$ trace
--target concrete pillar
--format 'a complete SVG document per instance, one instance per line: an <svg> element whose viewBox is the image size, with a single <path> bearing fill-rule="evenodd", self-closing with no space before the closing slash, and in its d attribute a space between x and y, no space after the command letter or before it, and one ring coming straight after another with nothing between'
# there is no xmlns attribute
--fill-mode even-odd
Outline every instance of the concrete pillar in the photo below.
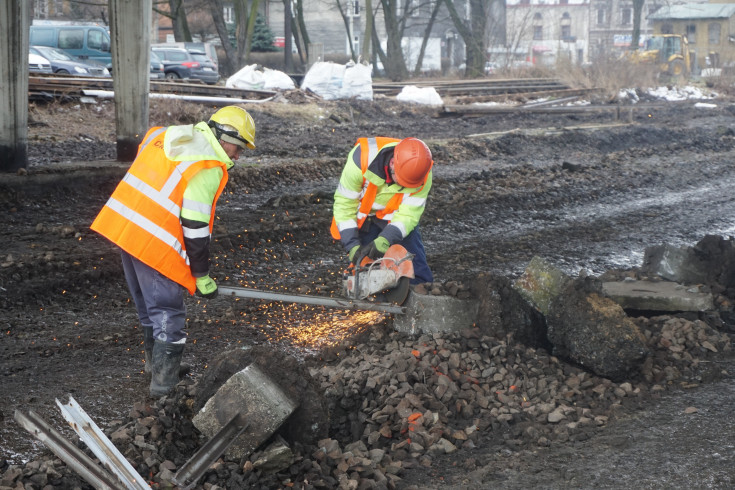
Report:
<svg viewBox="0 0 735 490"><path fill-rule="evenodd" d="M25 0L2 0L0 4L0 61L0 118L0 172L14 172L27 165L28 113L28 74L29 34L30 18L28 5Z"/></svg>
<svg viewBox="0 0 735 490"><path fill-rule="evenodd" d="M148 128L149 104L150 36L152 9L152 0L110 0L111 44L114 95L116 115L117 161L133 161L137 152L137 148Z"/></svg>

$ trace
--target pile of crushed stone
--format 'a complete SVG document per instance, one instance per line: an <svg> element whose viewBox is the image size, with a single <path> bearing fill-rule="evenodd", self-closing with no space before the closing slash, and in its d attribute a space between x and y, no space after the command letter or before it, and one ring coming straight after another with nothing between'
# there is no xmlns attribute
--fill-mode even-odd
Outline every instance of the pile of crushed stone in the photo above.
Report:
<svg viewBox="0 0 735 490"><path fill-rule="evenodd" d="M257 451L242 461L218 460L197 483L197 488L391 488L406 487L403 476L414 467L430 472L436 460L461 450L470 456L474 447L497 447L498 451L509 452L532 448L550 448L559 443L586 440L615 417L618 410L636 406L667 391L693 387L721 376L710 361L731 351L730 334L716 330L703 321L670 316L634 318L652 353L637 376L617 383L592 374L545 352L516 343L510 335L502 339L484 335L477 327L457 333L410 336L390 330L390 325L376 326L364 342L344 350L330 362L311 359L293 369L324 393L328 431L290 440L288 430L281 430ZM211 377L197 380L186 378L171 396L157 401L141 401L131 408L128 418L112 424L104 432L154 488L166 488L176 472L205 441L191 421L204 393L212 393ZM13 465L3 468L0 488L90 488L87 484L52 454L20 466ZM460 465L470 472L477 463L468 456ZM221 363L232 354L226 352L213 364ZM273 381L282 382L290 376L277 376Z"/></svg>

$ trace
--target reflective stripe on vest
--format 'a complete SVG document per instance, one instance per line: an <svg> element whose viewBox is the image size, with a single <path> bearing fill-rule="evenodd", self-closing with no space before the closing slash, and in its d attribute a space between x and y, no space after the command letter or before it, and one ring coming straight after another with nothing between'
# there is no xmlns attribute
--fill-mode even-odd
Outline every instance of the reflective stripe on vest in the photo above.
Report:
<svg viewBox="0 0 735 490"><path fill-rule="evenodd" d="M211 209L209 228L204 230L210 235L214 223L215 205L228 179L225 163L215 160L185 161L179 162L167 159L163 147L166 128L151 128L139 148L138 155L128 171L94 221L91 228L105 237L130 254L170 279L180 284L193 294L196 289L184 243L184 234L180 220L184 192L189 181L199 170L220 166L224 172Z"/></svg>
<svg viewBox="0 0 735 490"><path fill-rule="evenodd" d="M363 178L363 192L356 218L357 227L359 230L372 211L378 219L390 221L405 197L411 196L412 192L400 193L395 194L385 205L375 204L375 199L379 187ZM369 166L385 146L391 143L398 143L400 139L379 137L375 138L360 138L356 143L360 145L361 155L361 170L364 177ZM330 230L332 236L335 240L339 240L341 230L352 228L345 222L338 226L334 217ZM419 192L423 186L414 192Z"/></svg>

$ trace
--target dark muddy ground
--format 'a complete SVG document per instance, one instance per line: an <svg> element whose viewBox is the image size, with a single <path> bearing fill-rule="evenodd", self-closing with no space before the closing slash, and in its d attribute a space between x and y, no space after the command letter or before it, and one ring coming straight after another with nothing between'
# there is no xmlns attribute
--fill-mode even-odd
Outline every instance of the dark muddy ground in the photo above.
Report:
<svg viewBox="0 0 735 490"><path fill-rule="evenodd" d="M347 152L357 137L371 135L424 138L435 157L435 184L421 227L436 281L467 280L481 271L516 277L536 254L574 275L583 269L593 274L640 265L644 248L663 243L691 246L706 234L730 235L735 230L732 107L728 99L715 99L716 108L695 108L696 101L656 102L645 109L634 109L632 125L617 125L611 114L569 115L510 114L466 117L441 117L438 113L382 101L374 103L266 104L248 106L257 124L257 150L243 156L220 203L213 247L213 274L219 283L324 295L337 295L344 254L328 235L331 196ZM0 252L1 340L0 458L12 463L27 461L44 449L13 421L13 411L35 411L58 427L63 427L53 399L65 401L70 393L101 427L123 418L135 402L145 397L147 382L143 373L141 337L121 272L118 251L87 228L124 172L124 166L106 161L116 155L111 104L89 106L58 104L32 107L28 174L0 176L0 194L6 238ZM494 450L492 443L405 473L404 480L422 487L546 487L661 488L675 486L722 488L733 485L732 445L718 436L730 432L732 381L727 373L724 381L699 388L701 393L676 394L620 414L597 438L533 451ZM185 357L193 366L193 377L201 376L214 356L228 346L240 344L268 345L314 363L327 358L324 351L370 328L376 320L289 305L242 304L223 297L207 302L189 299L189 343ZM681 427L677 408L695 404L723 429L705 440L712 451L703 449L702 427ZM169 104L152 107L151 124L198 121L209 109ZM672 444L681 448L684 460L670 464ZM662 447L660 437L673 433L678 436ZM595 128L561 130L588 124Z"/></svg>

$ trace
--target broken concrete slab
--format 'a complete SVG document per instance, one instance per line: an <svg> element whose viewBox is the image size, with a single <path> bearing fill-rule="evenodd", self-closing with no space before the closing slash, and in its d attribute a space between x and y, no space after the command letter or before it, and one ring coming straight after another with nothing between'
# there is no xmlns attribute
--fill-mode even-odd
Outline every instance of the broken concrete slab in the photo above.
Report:
<svg viewBox="0 0 735 490"><path fill-rule="evenodd" d="M227 459L237 461L248 455L269 438L296 409L298 405L254 363L229 378L193 418L192 423L206 436L211 438L238 413L242 413L248 424L247 429L230 445L225 453Z"/></svg>
<svg viewBox="0 0 735 490"><path fill-rule="evenodd" d="M625 313L622 307L603 295L600 282L590 277L576 279L569 283L552 302L546 317L548 328L548 337L553 345L553 353L582 365L596 374L616 381L625 378L629 373L639 370L649 353L644 336L633 322Z"/></svg>
<svg viewBox="0 0 735 490"><path fill-rule="evenodd" d="M456 332L474 326L477 319L478 305L477 300L464 300L449 296L437 296L420 294L412 292L403 306L407 309L405 315L396 315L394 321L394 330L410 334L448 332Z"/></svg>
<svg viewBox="0 0 735 490"><path fill-rule="evenodd" d="M714 235L707 235L693 247L677 247L667 244L647 248L644 255L642 271L649 276L657 276L673 282L688 284L696 284L701 283L710 284L717 283L725 287L735 286L735 241L732 237L727 240L720 236Z"/></svg>
<svg viewBox="0 0 735 490"><path fill-rule="evenodd" d="M626 281L608 282L603 283L603 290L606 295L625 309L672 312L683 311L709 311L714 309L713 296L710 292L702 292L699 286L685 286L671 281L648 281L624 280Z"/></svg>
<svg viewBox="0 0 735 490"><path fill-rule="evenodd" d="M555 267L538 256L534 256L524 272L524 274L515 281L514 285L522 296L539 310L543 315L547 315L551 303L560 293L571 278Z"/></svg>

